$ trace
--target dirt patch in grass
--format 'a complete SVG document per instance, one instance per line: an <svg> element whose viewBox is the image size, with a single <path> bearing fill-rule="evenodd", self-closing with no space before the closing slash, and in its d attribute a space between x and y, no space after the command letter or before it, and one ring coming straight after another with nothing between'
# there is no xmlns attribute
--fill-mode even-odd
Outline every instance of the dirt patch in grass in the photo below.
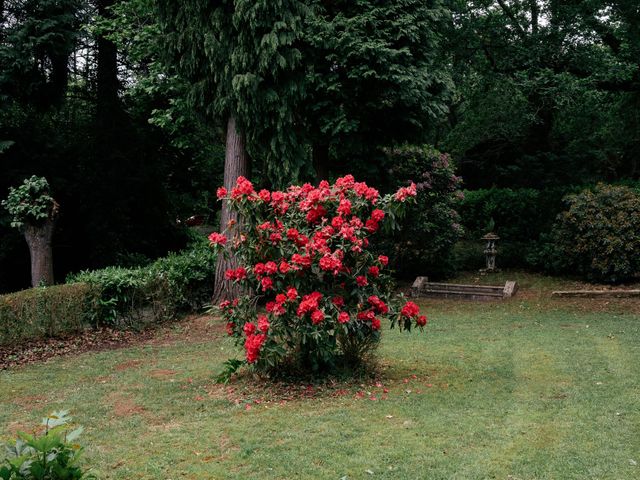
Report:
<svg viewBox="0 0 640 480"><path fill-rule="evenodd" d="M130 360L117 364L114 368L114 370L119 372L132 369L137 368L143 364L144 362L141 360Z"/></svg>
<svg viewBox="0 0 640 480"><path fill-rule="evenodd" d="M150 372L149 371L149 376L150 376L154 378L162 378L175 375L178 371L167 369L157 369Z"/></svg>
<svg viewBox="0 0 640 480"><path fill-rule="evenodd" d="M31 396L15 397L12 401L12 403L24 409L29 411L49 402L48 396L40 395L29 395Z"/></svg>
<svg viewBox="0 0 640 480"><path fill-rule="evenodd" d="M112 408L112 412L115 417L127 417L135 415L140 415L145 413L146 409L142 406L134 402L133 399L119 392L115 392L108 396L105 403L109 404Z"/></svg>

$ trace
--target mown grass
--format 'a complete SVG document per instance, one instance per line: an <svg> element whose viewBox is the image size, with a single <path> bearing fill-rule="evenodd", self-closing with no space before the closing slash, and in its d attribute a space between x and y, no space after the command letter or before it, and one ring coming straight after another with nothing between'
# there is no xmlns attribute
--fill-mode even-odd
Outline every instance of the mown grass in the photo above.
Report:
<svg viewBox="0 0 640 480"><path fill-rule="evenodd" d="M386 331L380 350L378 376L351 382L294 387L268 386L247 374L226 387L212 382L223 361L236 351L222 334L202 338L177 335L128 348L54 359L44 364L16 368L0 373L0 437L37 424L41 416L55 409L67 408L84 427L85 461L100 478L126 479L229 478L248 479L339 478L438 479L613 479L640 478L640 359L640 317L630 301L566 302L548 299L547 292L563 282L522 275L523 290L512 300L500 303L477 303L429 300L422 302L431 315L426 333Z"/></svg>

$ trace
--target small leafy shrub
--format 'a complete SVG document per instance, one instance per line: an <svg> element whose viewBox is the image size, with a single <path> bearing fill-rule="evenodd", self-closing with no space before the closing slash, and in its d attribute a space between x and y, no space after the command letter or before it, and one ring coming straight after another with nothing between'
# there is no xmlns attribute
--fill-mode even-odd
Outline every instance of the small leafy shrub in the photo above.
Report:
<svg viewBox="0 0 640 480"><path fill-rule="evenodd" d="M7 199L0 203L4 206L12 217L11 226L20 229L26 224L35 225L41 223L51 217L52 210L56 208L56 203L50 195L50 190L49 185L46 179L42 177L32 176L24 181L21 185L15 188L11 187Z"/></svg>
<svg viewBox="0 0 640 480"><path fill-rule="evenodd" d="M88 284L82 283L69 284L46 287L40 287L0 296L0 345L14 343L37 338L62 336L77 333L88 327L91 323L90 312L92 306L97 299L96 293Z"/></svg>
<svg viewBox="0 0 640 480"><path fill-rule="evenodd" d="M388 180L390 187L395 190L407 179L412 179L416 184L416 201L406 206L406 213L401 222L401 229L381 237L376 243L382 251L389 253L391 265L401 277L412 277L425 274L435 278L445 276L453 272L453 247L463 233L457 209L462 198L461 185L461 178L455 175L453 163L449 156L427 146L405 146L385 151L390 166Z"/></svg>
<svg viewBox="0 0 640 480"><path fill-rule="evenodd" d="M251 365L258 371L272 373L292 370L297 372L331 370L340 363L357 364L378 344L382 319L409 331L413 325L423 327L427 321L414 303L409 302L400 310L390 302L391 281L385 272L389 258L371 252L369 238L382 228L392 228L394 220L401 216L406 205L414 201L416 190L415 184L400 189L393 195L380 196L377 190L355 180L350 174L330 185L324 180L317 189L308 184L289 187L287 191L255 191L251 182L241 177L230 193L221 187L216 194L241 214L243 221L229 226L230 241L226 249L227 235L214 232L209 238L215 250L227 254L230 248L240 265L226 271L226 278L256 292L219 305L227 323L227 330L245 349L245 361L229 361L227 375L243 364ZM256 302L266 302L266 313L258 313Z"/></svg>
<svg viewBox="0 0 640 480"><path fill-rule="evenodd" d="M632 279L640 274L640 194L634 189L628 187L599 184L594 188L585 190L578 194L567 196L565 200L568 208L558 216L552 230L538 257L547 260L547 269L559 273L577 273L591 280L615 283Z"/></svg>
<svg viewBox="0 0 640 480"><path fill-rule="evenodd" d="M24 433L20 433L17 440L3 446L0 456L0 480L64 480L95 479L95 476L84 471L78 464L83 448L75 442L83 431L82 426L70 431L68 424L71 419L66 411L53 413L43 420L44 431L42 435L31 435Z"/></svg>
<svg viewBox="0 0 640 480"><path fill-rule="evenodd" d="M172 319L180 312L194 310L201 307L210 299L215 275L215 255L203 243L184 252L171 254L145 267L131 268L113 267L92 271L86 271L69 277L68 281L82 282L92 286L98 294L91 312L94 323L120 327L127 326L137 327L149 322L157 322Z"/></svg>

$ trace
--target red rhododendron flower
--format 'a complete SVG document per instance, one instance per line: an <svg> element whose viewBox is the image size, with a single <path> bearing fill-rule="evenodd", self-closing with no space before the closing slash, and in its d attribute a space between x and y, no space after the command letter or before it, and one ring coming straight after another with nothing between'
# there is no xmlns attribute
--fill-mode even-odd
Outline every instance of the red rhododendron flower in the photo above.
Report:
<svg viewBox="0 0 640 480"><path fill-rule="evenodd" d="M416 324L419 326L425 326L427 323L427 317L424 315L419 315L416 320Z"/></svg>
<svg viewBox="0 0 640 480"><path fill-rule="evenodd" d="M268 330L270 326L268 319L265 315L259 315L258 318L258 329L263 333L267 333Z"/></svg>
<svg viewBox="0 0 640 480"><path fill-rule="evenodd" d="M271 199L271 195L269 191L265 189L262 189L258 194L259 198L263 201L265 202L269 202Z"/></svg>
<svg viewBox="0 0 640 480"><path fill-rule="evenodd" d="M272 261L268 261L270 262L265 263L264 267L266 275L272 275L277 273L278 271L278 267L276 263Z"/></svg>
<svg viewBox="0 0 640 480"><path fill-rule="evenodd" d="M312 312L318 309L320 299L322 298L322 294L318 292L314 292L304 296L297 310L297 315L300 317L307 313Z"/></svg>
<svg viewBox="0 0 640 480"><path fill-rule="evenodd" d="M401 312L401 314L407 318L411 318L419 314L419 309L418 305L411 301L409 301L402 307Z"/></svg>
<svg viewBox="0 0 640 480"><path fill-rule="evenodd" d="M223 187L219 187L216 192L216 195L219 200L225 198L227 195L227 189Z"/></svg>
<svg viewBox="0 0 640 480"><path fill-rule="evenodd" d="M412 181L409 187L401 188L395 193L394 198L398 201L403 202L409 197L415 197L417 194L416 186Z"/></svg>
<svg viewBox="0 0 640 480"><path fill-rule="evenodd" d="M296 289L292 287L287 290L287 298L290 300L294 300L298 297L298 293Z"/></svg>
<svg viewBox="0 0 640 480"><path fill-rule="evenodd" d="M274 233L272 233L269 238L272 244L276 244L282 241L282 236L280 233L276 232Z"/></svg>
<svg viewBox="0 0 640 480"><path fill-rule="evenodd" d="M379 226L377 222L371 219L368 219L365 224L365 228L371 233L374 233L378 230Z"/></svg>
<svg viewBox="0 0 640 480"><path fill-rule="evenodd" d="M289 228L286 234L288 239L294 241L295 241L298 239L299 235L299 233L297 229L293 228Z"/></svg>
<svg viewBox="0 0 640 480"><path fill-rule="evenodd" d="M346 312L340 312L338 316L338 322L342 324L349 322L350 318L349 314Z"/></svg>
<svg viewBox="0 0 640 480"><path fill-rule="evenodd" d="M377 318L373 318L371 322L371 326L373 330L379 330L381 327L381 321Z"/></svg>
<svg viewBox="0 0 640 480"><path fill-rule="evenodd" d="M379 222L383 220L385 216L385 212L379 209L374 209L371 215L371 219L376 222Z"/></svg>
<svg viewBox="0 0 640 480"><path fill-rule="evenodd" d="M334 296L331 301L334 305L339 308L342 308L345 304L344 298L341 296Z"/></svg>
<svg viewBox="0 0 640 480"><path fill-rule="evenodd" d="M388 257L384 255L379 255L378 260L378 262L384 266L388 265L388 261L389 261Z"/></svg>
<svg viewBox="0 0 640 480"><path fill-rule="evenodd" d="M261 281L262 290L265 291L266 291L273 288L273 279L269 277L263 277Z"/></svg>
<svg viewBox="0 0 640 480"><path fill-rule="evenodd" d="M234 322L227 322L226 327L226 331L229 336L231 336L234 334L234 330L235 324Z"/></svg>
<svg viewBox="0 0 640 480"><path fill-rule="evenodd" d="M276 303L278 304L282 304L286 302L287 300L287 299L286 295L282 294L277 294L275 298Z"/></svg>
<svg viewBox="0 0 640 480"><path fill-rule="evenodd" d="M243 330L246 336L253 334L255 332L256 326L252 323L249 322L244 324Z"/></svg>
<svg viewBox="0 0 640 480"><path fill-rule="evenodd" d="M279 269L280 273L285 274L289 271L291 267L290 266L285 260L282 260L279 266Z"/></svg>
<svg viewBox="0 0 640 480"><path fill-rule="evenodd" d="M361 287L369 285L368 284L368 278L367 280L366 276L358 276L356 279L356 281L357 285Z"/></svg>
<svg viewBox="0 0 640 480"><path fill-rule="evenodd" d="M321 323L324 319L325 315L323 314L325 313L320 310L314 310L311 315L312 323L315 325Z"/></svg>
<svg viewBox="0 0 640 480"><path fill-rule="evenodd" d="M367 273L373 277L378 277L380 272L379 269L379 267L375 266L370 266Z"/></svg>
<svg viewBox="0 0 640 480"><path fill-rule="evenodd" d="M273 301L269 301L271 302L267 302L266 307L267 312L273 314L274 316L278 316L283 315L286 311L282 304L279 304Z"/></svg>
<svg viewBox="0 0 640 480"><path fill-rule="evenodd" d="M208 238L211 244L216 245L224 245L227 243L227 239L225 235L220 233L214 232L210 234Z"/></svg>
<svg viewBox="0 0 640 480"><path fill-rule="evenodd" d="M371 310L367 310L360 312L356 315L358 320L367 321L371 321L374 319L375 315L373 311Z"/></svg>
<svg viewBox="0 0 640 480"><path fill-rule="evenodd" d="M337 209L337 213L344 216L347 216L351 214L351 209L352 205L350 201L348 199L344 199L342 200L341 200Z"/></svg>
<svg viewBox="0 0 640 480"><path fill-rule="evenodd" d="M255 363L258 359L260 350L266 338L266 334L252 334L247 336L245 342L246 358L249 363Z"/></svg>

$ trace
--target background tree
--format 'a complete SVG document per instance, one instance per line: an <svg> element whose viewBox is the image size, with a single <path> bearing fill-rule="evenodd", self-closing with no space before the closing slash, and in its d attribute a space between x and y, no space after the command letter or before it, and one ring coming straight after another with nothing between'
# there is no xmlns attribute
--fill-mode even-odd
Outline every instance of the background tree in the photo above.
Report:
<svg viewBox="0 0 640 480"><path fill-rule="evenodd" d="M468 187L505 186L531 186L578 183L604 178L612 180L627 176L637 176L638 132L638 70L637 53L640 46L637 2L625 0L610 1L598 0L559 2L554 0L474 0L452 2L454 20L448 37L455 80L458 90L449 115L449 128L442 135L442 148L455 154Z"/></svg>
<svg viewBox="0 0 640 480"><path fill-rule="evenodd" d="M53 258L51 244L56 221L59 213L59 204L50 196L49 185L45 178L33 176L24 181L18 188L10 188L8 198L1 203L10 214L12 219L11 226L19 229L24 236L28 245L31 259L31 285L35 287L41 285L52 285L54 281L53 270Z"/></svg>
<svg viewBox="0 0 640 480"><path fill-rule="evenodd" d="M443 58L441 37L450 12L439 0L425 2L416 0L388 1L321 1L314 2L314 14L308 18L304 39L308 97L303 105L308 137L312 146L314 167L319 178L326 178L330 170L339 173L353 173L360 177L379 178L384 169L385 156L380 149L408 142L421 143L428 139L436 121L446 113L446 100L451 90L450 71Z"/></svg>
<svg viewBox="0 0 640 480"><path fill-rule="evenodd" d="M242 0L209 2L201 0L178 2L158 0L159 11L166 42L167 63L191 84L189 98L194 108L206 116L213 125L226 126L226 141L224 187L231 189L239 175L249 176L250 167L249 156L263 160L262 169L276 182L295 176L303 158L297 134L295 107L303 95L303 75L300 69L301 54L297 44L303 19L307 12L304 2L289 0L279 2ZM219 300L233 294L233 286L224 280L224 272L233 266L233 259L224 260L221 256L213 300ZM223 206L221 217L221 228L237 221L237 215ZM226 230L231 237L233 230Z"/></svg>

